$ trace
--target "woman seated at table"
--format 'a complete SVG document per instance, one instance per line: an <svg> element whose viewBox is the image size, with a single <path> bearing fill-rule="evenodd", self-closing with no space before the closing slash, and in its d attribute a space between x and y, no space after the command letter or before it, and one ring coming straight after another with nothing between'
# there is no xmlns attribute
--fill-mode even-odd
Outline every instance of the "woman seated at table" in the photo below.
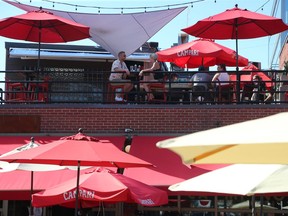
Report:
<svg viewBox="0 0 288 216"><path fill-rule="evenodd" d="M212 83L214 84L215 90L215 100L218 101L223 99L227 101L229 101L230 87L230 77L228 73L227 74L226 66L225 64L221 64L217 66L217 71L219 72L215 74L212 79ZM218 94L220 93L221 95Z"/></svg>
<svg viewBox="0 0 288 216"><path fill-rule="evenodd" d="M146 91L147 95L147 100L150 101L154 99L154 95L152 94L149 86L149 82L155 81L155 82L159 81L154 78L154 72L159 71L161 71L161 67L157 59L159 59L158 58L157 54L153 53L151 54L150 55L150 61L152 64L153 65L149 68L141 70L139 74L140 77L143 77L142 82L140 85L140 88L142 88Z"/></svg>
<svg viewBox="0 0 288 216"><path fill-rule="evenodd" d="M253 78L253 88L252 92L251 101L258 102L264 102L266 98L266 88L265 84L262 80L262 78L258 75L254 75Z"/></svg>

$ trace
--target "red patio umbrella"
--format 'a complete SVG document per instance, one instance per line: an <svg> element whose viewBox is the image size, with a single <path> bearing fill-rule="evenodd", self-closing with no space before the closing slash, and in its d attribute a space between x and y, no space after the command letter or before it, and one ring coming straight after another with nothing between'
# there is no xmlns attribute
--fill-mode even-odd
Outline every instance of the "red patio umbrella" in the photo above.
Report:
<svg viewBox="0 0 288 216"><path fill-rule="evenodd" d="M101 201L106 202L122 202L137 203L146 206L160 206L168 203L168 195L166 191L145 184L107 169L99 168L95 169L80 175L79 190L79 207L87 208L88 207L92 207L96 205ZM75 206L75 193L76 189L75 184L76 178L73 178L60 184L44 190L44 191L34 194L32 200L33 207L43 207L55 205L62 205L68 207Z"/></svg>
<svg viewBox="0 0 288 216"><path fill-rule="evenodd" d="M253 80L253 76L255 75L259 75L257 76L261 77L262 81L265 82L265 86L269 89L273 86L272 81L272 79L267 75L259 70L259 68L252 64L250 65L245 67L240 71L245 72L250 72L249 74L245 73L240 75L241 76L241 80L240 81L248 82L252 82ZM230 75L230 80L236 82L237 80L237 79L236 75Z"/></svg>
<svg viewBox="0 0 288 216"><path fill-rule="evenodd" d="M214 15L199 21L195 24L189 27L182 29L182 31L194 36L198 37L214 39L236 39L236 70L239 71L238 64L238 39L245 39L254 38L276 34L284 31L288 30L288 26L284 23L282 19L277 18L270 16L268 16L247 10L238 8L238 5L235 5L235 8L229 9L219 14ZM240 101L240 75L241 74L237 73L237 101Z"/></svg>
<svg viewBox="0 0 288 216"><path fill-rule="evenodd" d="M194 40L188 43L183 44L176 46L157 52L158 58L159 61L168 62L172 62L178 66L183 68L185 67L190 68L194 68L198 67L202 65L206 67L211 66L218 64L225 64L228 66L236 66L236 52L229 48L221 45L210 39L205 39L201 38L201 39ZM239 55L239 65L244 66L248 65L248 59L247 59Z"/></svg>
<svg viewBox="0 0 288 216"><path fill-rule="evenodd" d="M37 70L41 69L40 68L40 58L41 42L50 43L57 43L73 41L88 38L90 37L89 31L89 27L77 23L63 18L52 14L52 13L45 11L41 8L37 11L28 12L24 14L16 16L3 19L0 22L0 35L9 38L23 40L27 41L38 42L38 57Z"/></svg>
<svg viewBox="0 0 288 216"><path fill-rule="evenodd" d="M92 166L115 167L119 168L136 167L147 167L152 166L152 164L128 154L122 151L108 141L102 141L92 137L86 136L80 132L76 136L65 137L60 140L52 142L49 144L44 145L31 149L10 155L1 158L2 161L21 163L53 164L65 166L78 166L77 172L76 195L75 216L77 216L78 208L79 181L80 177L80 166Z"/></svg>

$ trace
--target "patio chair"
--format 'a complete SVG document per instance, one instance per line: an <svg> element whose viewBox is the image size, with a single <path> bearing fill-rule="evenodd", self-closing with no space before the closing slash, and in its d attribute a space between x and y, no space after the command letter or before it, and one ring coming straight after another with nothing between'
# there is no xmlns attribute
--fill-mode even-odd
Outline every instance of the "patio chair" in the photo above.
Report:
<svg viewBox="0 0 288 216"><path fill-rule="evenodd" d="M10 80L4 79L6 80L5 85L5 91L6 89L5 97L5 101L26 101L27 99L27 95L25 84L26 83L16 82Z"/></svg>

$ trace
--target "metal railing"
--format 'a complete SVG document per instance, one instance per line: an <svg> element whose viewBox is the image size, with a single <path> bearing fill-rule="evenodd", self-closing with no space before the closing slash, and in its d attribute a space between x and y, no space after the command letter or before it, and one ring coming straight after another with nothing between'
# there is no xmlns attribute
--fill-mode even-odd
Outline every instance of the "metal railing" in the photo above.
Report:
<svg viewBox="0 0 288 216"><path fill-rule="evenodd" d="M194 84L191 80L192 75L196 73L195 71L179 72L172 71L166 72L154 72L164 74L163 79L156 81L149 81L145 82L141 80L137 73L133 74L127 82L132 83L134 87L130 92L121 92L125 97L126 103L149 104L209 104L229 104L233 103L242 104L270 103L279 104L287 103L288 82L282 71L265 71L264 73L270 76L272 81L262 81L266 85L268 84L272 87L256 92L259 94L272 96L270 101L250 100L253 93L253 81L241 81L241 90L236 88L238 81L221 82L209 83L201 81L196 82L199 84L207 84L210 88L194 90ZM109 80L110 71L69 71L61 70L37 72L38 71L1 71L0 73L6 78L0 82L1 89L0 94L1 104L6 104L21 103L25 104L38 103L54 104L61 103L88 103L109 104L120 103L114 100L117 89L110 87L114 85ZM144 83L148 84L150 88L150 92L146 92L142 87ZM153 93L154 100L147 100L147 93ZM227 84L225 88L218 88L222 84ZM211 77L217 71L210 71ZM254 72L252 71L241 72L241 74ZM233 75L237 71L228 71ZM240 100L237 100L237 94L240 94ZM119 82L122 86L125 82Z"/></svg>

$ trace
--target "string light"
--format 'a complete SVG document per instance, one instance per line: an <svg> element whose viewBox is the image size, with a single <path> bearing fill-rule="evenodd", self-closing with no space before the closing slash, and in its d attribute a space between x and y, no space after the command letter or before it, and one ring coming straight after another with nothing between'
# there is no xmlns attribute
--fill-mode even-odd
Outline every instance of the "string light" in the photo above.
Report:
<svg viewBox="0 0 288 216"><path fill-rule="evenodd" d="M193 8L193 4L205 1L209 1L207 0L196 0L182 3L178 3L167 5L149 6L151 7L144 6L146 7L129 7L125 8L121 7L103 7L95 6L81 5L77 5L65 2L56 2L52 0L43 0L41 1L48 2L49 2L53 4L53 8L54 8L56 4L70 6L75 7L76 12L78 8L94 8L98 9L98 13L100 13L100 9L105 10L118 10L116 9L123 11L124 9L127 10L136 10L143 9L146 13L148 8L149 9L166 8L170 9L170 7L185 6L189 6L190 4L192 9ZM260 10L264 11L264 6L271 0L267 0L264 4L259 7L255 12L259 11ZM13 0L16 2L20 4L21 4L21 2L16 0ZM217 0L214 0L215 3L217 3ZM32 1L33 0L30 0L30 4Z"/></svg>
<svg viewBox="0 0 288 216"><path fill-rule="evenodd" d="M54 1L52 7L54 8Z"/></svg>
<svg viewBox="0 0 288 216"><path fill-rule="evenodd" d="M178 3L167 5L150 6L132 7L124 7L126 8L120 7L102 7L96 6L90 5L92 6L84 5L77 5L65 2L57 2L50 0L41 0L45 2L50 2L56 5L56 4L68 6L75 7L75 11L76 10L79 8L89 8L94 9L92 8L98 9L98 12L100 9L114 10L121 10L121 11L125 9L126 10L137 10L141 9L145 11L146 13L147 9L168 8L168 11L171 7L184 6L189 6L190 4L202 2L206 1L208 0L195 0L187 2L182 3ZM31 3L32 0L30 0ZM20 3L19 1L18 3Z"/></svg>

